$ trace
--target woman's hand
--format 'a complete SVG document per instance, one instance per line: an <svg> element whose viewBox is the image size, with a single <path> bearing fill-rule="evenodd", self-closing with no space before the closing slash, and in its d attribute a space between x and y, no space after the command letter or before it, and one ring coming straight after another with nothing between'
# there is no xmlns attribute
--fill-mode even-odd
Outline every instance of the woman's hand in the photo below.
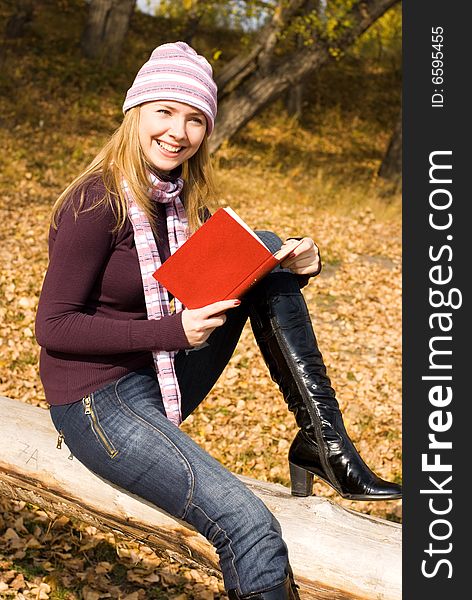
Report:
<svg viewBox="0 0 472 600"><path fill-rule="evenodd" d="M240 300L234 299L216 302L198 309L184 309L182 313L182 323L184 331L190 345L197 346L203 344L210 335L216 328L224 324L226 320L225 312L230 309L238 306L241 304Z"/></svg>
<svg viewBox="0 0 472 600"><path fill-rule="evenodd" d="M289 269L296 274L301 275L317 275L321 269L321 260L318 248L313 240L308 237L304 237L301 242L300 245L295 248L292 254L287 257L281 264L282 267ZM289 239L281 246L284 248L294 244L294 239Z"/></svg>

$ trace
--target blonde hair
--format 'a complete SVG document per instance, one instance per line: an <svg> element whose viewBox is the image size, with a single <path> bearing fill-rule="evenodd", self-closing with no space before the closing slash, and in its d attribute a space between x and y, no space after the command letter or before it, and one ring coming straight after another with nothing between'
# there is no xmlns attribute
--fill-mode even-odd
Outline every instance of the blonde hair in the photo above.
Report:
<svg viewBox="0 0 472 600"><path fill-rule="evenodd" d="M85 169L59 196L53 207L51 219L52 226L57 229L59 213L71 199L75 191L81 190L79 202L73 208L76 218L82 209L85 197L85 184L96 176L101 176L105 187L105 195L85 211L93 210L108 204L116 218L115 232L122 228L126 221L128 212L126 199L122 190L122 179L126 180L136 202L144 212L152 224L155 216L154 204L149 196L149 168L139 141L139 125L140 105L127 111L120 126L93 160ZM181 166L184 183L181 199L185 207L189 223L189 228L192 233L201 225L205 209L210 206L215 196L215 190L212 167L209 155L207 136L205 136L197 152Z"/></svg>

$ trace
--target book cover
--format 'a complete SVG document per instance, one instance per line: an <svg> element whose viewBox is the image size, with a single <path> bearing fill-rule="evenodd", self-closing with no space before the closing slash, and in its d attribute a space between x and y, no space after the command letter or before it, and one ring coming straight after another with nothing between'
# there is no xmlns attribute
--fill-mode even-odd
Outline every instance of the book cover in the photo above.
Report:
<svg viewBox="0 0 472 600"><path fill-rule="evenodd" d="M268 273L291 253L296 245L273 254L235 212L229 208L220 208L153 274L156 279L188 308L192 309L199 308L217 301L241 297L248 289Z"/></svg>

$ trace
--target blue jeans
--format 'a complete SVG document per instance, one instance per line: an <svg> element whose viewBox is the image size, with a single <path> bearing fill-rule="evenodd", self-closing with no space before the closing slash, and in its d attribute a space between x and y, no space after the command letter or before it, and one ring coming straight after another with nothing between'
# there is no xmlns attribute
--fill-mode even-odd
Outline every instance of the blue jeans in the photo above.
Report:
<svg viewBox="0 0 472 600"><path fill-rule="evenodd" d="M201 448L187 435L166 418L155 370L151 367L130 373L77 402L61 406L51 406L51 416L56 429L61 432L72 454L89 469L101 477L149 501L170 514L191 524L214 545L218 554L226 589L236 589L242 595L264 590L282 582L287 574L288 558L286 545L282 538L280 525L264 504L239 479ZM179 351L175 363L182 399L182 414L185 419L208 394L232 355L248 315L248 301L243 301L241 306L228 312L225 324L214 331L203 348L189 352ZM264 243L281 244L265 234Z"/></svg>

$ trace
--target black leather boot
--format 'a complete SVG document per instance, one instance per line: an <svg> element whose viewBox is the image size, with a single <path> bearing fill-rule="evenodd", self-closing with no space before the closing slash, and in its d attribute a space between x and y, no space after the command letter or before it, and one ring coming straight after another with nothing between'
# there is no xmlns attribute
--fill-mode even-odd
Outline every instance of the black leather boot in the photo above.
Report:
<svg viewBox="0 0 472 600"><path fill-rule="evenodd" d="M229 590L228 593L229 600L300 600L296 587L291 577L288 575L284 582L266 590L245 595L241 595L235 590Z"/></svg>
<svg viewBox="0 0 472 600"><path fill-rule="evenodd" d="M344 498L352 500L385 500L401 498L401 486L386 481L375 475L363 461L346 432L337 400L326 371L322 356L319 350L306 304L300 291L296 277L288 272L280 271L272 273L252 291L249 299L252 329L272 378L278 385L300 429L289 450L289 457L292 494L296 496L308 496L312 494L313 475L317 476L327 483Z"/></svg>

